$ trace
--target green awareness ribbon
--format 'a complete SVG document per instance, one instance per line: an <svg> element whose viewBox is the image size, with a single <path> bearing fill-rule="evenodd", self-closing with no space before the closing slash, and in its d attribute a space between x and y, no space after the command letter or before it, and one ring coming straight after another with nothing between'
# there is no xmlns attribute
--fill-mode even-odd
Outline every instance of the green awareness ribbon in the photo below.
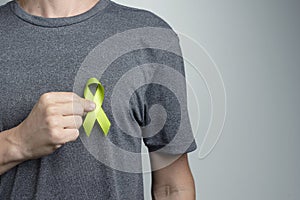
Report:
<svg viewBox="0 0 300 200"><path fill-rule="evenodd" d="M102 105L104 98L104 88L100 82L95 78L90 78L87 82L85 87L84 90L84 98L93 101L96 105L96 107L94 111L88 112L83 123L83 127L85 131L87 136L89 137L94 125L96 120L97 120L106 137L110 128L111 124L103 109L102 110ZM93 84L97 84L97 86L94 96L88 87L91 85Z"/></svg>

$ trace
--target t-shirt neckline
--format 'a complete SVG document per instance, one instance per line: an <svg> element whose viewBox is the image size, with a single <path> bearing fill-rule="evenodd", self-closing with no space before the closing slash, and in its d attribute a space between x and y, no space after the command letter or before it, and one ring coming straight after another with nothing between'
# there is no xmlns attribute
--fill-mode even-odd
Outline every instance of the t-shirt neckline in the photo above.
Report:
<svg viewBox="0 0 300 200"><path fill-rule="evenodd" d="M92 8L85 12L78 15L73 16L69 17L53 18L49 18L33 15L32 15L24 10L23 9L16 1L17 0L12 0L14 1L9 2L11 11L20 18L27 22L28 22L35 25L47 27L58 27L65 26L77 23L84 21L98 13L104 9L110 2L110 0L99 0Z"/></svg>

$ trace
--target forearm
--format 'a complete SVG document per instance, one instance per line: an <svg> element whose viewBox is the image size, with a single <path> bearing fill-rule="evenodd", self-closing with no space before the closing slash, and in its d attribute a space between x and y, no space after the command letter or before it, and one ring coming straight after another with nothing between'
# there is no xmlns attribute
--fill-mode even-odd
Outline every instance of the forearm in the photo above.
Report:
<svg viewBox="0 0 300 200"><path fill-rule="evenodd" d="M174 200L172 199L179 200L195 200L195 185L193 177L189 167L187 158L187 154L182 155L180 156L176 156L160 154L152 153L150 156L151 160L152 170L163 164L171 163L163 168L152 172L152 198L155 200Z"/></svg>
<svg viewBox="0 0 300 200"><path fill-rule="evenodd" d="M13 137L17 128L16 127L2 132L0 134L0 175L4 174L6 172L10 169L14 167L24 161L24 160L20 154L20 153L14 140Z"/></svg>
<svg viewBox="0 0 300 200"><path fill-rule="evenodd" d="M166 185L158 187L152 189L152 196L153 200L194 200L195 198L195 193L194 184L192 184L183 186L177 185Z"/></svg>

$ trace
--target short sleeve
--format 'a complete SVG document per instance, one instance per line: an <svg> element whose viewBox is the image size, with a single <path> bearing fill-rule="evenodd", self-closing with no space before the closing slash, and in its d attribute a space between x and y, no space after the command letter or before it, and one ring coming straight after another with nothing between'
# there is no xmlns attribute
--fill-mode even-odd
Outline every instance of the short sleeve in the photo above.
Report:
<svg viewBox="0 0 300 200"><path fill-rule="evenodd" d="M175 38L168 48L164 49L147 49L144 51L147 55L149 64L148 65L148 71L144 71L143 73L151 76L151 80L146 83L138 92L142 98L136 98L140 106L139 111L140 113L135 112L134 114L138 119L142 130L143 140L150 153L155 151L168 154L181 154L193 151L197 148L189 117L187 102L187 83L185 73L185 68L178 36L174 33L173 35Z"/></svg>

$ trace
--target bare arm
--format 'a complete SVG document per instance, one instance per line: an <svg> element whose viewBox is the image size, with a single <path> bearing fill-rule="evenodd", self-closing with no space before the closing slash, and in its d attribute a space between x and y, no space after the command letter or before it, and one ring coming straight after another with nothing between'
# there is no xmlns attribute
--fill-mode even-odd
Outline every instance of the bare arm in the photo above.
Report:
<svg viewBox="0 0 300 200"><path fill-rule="evenodd" d="M164 155L155 153L157 154L150 154L151 163L152 169L157 167L163 162L167 163L175 159L176 159L173 163L161 169L152 172L152 198L155 200L195 200L195 187L193 177L188 164L187 154L181 155L177 160L175 156Z"/></svg>
<svg viewBox="0 0 300 200"><path fill-rule="evenodd" d="M11 138L11 137L14 133L16 130L16 128L14 128L9 130L1 132L0 135L0 175L17 165L23 161L22 157L18 151L18 150L13 141Z"/></svg>
<svg viewBox="0 0 300 200"><path fill-rule="evenodd" d="M0 175L17 165L26 160L33 159L48 155L54 152L58 148L68 142L76 140L79 136L79 132L78 130L82 124L82 116L87 112L94 110L94 103L84 99L73 93L69 92L52 92L43 94L35 105L27 118L17 126L13 128L0 133Z"/></svg>

